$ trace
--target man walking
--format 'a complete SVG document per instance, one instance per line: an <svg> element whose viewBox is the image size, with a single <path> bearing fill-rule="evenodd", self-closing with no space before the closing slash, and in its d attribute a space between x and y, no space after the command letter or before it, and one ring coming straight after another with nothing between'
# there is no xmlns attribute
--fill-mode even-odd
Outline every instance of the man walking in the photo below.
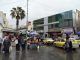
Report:
<svg viewBox="0 0 80 60"><path fill-rule="evenodd" d="M3 45L4 46L3 50L5 53L9 53L9 49L11 44L8 36L7 35L5 40L4 38Z"/></svg>

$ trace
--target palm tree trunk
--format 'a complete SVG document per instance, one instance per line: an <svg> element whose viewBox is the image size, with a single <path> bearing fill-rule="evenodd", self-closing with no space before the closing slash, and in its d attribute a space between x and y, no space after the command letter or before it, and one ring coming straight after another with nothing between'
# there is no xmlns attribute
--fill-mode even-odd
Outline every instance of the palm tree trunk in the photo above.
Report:
<svg viewBox="0 0 80 60"><path fill-rule="evenodd" d="M16 30L18 30L19 24L19 20L17 18L16 23Z"/></svg>

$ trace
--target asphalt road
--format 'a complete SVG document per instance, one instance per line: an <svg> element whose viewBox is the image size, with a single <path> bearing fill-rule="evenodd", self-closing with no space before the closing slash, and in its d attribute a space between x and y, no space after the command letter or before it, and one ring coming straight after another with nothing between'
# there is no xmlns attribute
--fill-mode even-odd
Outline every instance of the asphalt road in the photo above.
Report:
<svg viewBox="0 0 80 60"><path fill-rule="evenodd" d="M14 47L10 54L6 54L0 53L0 60L80 60L80 49L78 49L75 51L68 53L67 53L62 49L53 47L46 46L42 47L41 47L37 50L27 50L27 49L24 51L16 52Z"/></svg>

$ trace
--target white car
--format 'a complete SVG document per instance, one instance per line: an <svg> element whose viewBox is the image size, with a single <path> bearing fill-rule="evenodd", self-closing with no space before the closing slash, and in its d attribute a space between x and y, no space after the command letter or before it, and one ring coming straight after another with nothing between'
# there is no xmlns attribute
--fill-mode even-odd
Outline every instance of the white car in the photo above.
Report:
<svg viewBox="0 0 80 60"><path fill-rule="evenodd" d="M75 48L78 48L80 43L79 41L80 41L78 36L76 35L72 35L72 37L71 35L69 39L77 44L73 44L74 49Z"/></svg>

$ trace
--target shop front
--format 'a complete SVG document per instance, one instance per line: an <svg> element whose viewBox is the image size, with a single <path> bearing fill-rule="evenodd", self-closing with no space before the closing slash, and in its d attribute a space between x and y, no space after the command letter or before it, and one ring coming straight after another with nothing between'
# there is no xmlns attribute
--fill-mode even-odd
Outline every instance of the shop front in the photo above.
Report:
<svg viewBox="0 0 80 60"><path fill-rule="evenodd" d="M49 29L48 34L49 37L54 39L55 38L59 37L60 36L61 38L62 34L61 29L57 29L59 28L55 29Z"/></svg>

